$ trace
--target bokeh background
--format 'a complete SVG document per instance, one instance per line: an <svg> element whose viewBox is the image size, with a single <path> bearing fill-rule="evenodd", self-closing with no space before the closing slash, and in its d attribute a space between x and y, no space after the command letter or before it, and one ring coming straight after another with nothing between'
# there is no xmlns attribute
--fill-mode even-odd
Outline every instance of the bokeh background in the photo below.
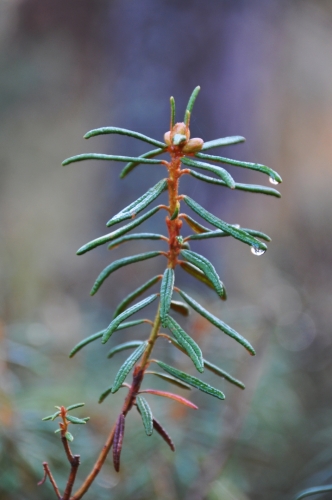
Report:
<svg viewBox="0 0 332 500"><path fill-rule="evenodd" d="M118 180L121 164L87 162L61 168L62 159L87 151L136 155L147 150L137 140L113 136L82 141L85 131L104 125L118 125L161 139L169 124L169 95L175 95L180 122L189 95L196 84L202 87L192 118L192 135L208 140L227 135L244 135L248 142L222 151L229 157L268 164L283 176L282 200L255 194L232 192L185 178L182 189L226 221L267 232L273 239L265 256L257 257L237 241L198 242L192 247L212 259L228 289L229 301L221 306L210 292L179 272L178 283L253 342L259 354L253 358L194 314L183 323L203 347L205 356L246 382L246 392L204 373L204 379L226 391L224 403L194 392L191 397L200 407L199 412L187 411L168 401L149 400L154 411L172 435L177 449L174 455L157 436L146 438L138 416L131 412L128 419L120 475L113 471L110 459L86 498L133 500L210 500L291 499L299 489L332 482L332 279L331 275L332 211L332 3L328 0L242 0L235 2L224 0L93 0L0 0L0 251L1 255L0 364L0 494L2 500L52 499L50 484L35 486L42 476L42 462L47 459L60 486L65 485L68 467L53 424L40 422L55 406L85 401L87 407L77 416L91 415L90 424L74 428L74 452L83 456L79 479L89 470L120 407L125 392L117 393L98 406L98 395L110 384L126 353L107 361L103 346L92 344L70 361L67 354L79 340L107 326L115 306L126 294L163 267L158 259L117 271L93 299L88 293L98 272L113 259L152 248L153 242L124 246L110 253L104 247L77 258L76 248L105 232L104 222L160 178L160 167L140 167L123 181ZM189 361L165 344L159 347L158 356L192 371ZM268 183L266 176L234 167L231 172L239 182ZM146 338L146 329L120 332L110 345L126 339ZM164 217L158 216L143 227L161 232Z"/></svg>

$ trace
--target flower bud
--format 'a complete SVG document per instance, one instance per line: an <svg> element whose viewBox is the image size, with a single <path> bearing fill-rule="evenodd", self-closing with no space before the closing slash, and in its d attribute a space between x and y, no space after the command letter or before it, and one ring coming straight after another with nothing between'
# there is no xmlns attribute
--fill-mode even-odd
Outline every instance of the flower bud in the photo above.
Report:
<svg viewBox="0 0 332 500"><path fill-rule="evenodd" d="M169 131L164 134L164 139L165 143L169 146L171 145L171 132Z"/></svg>
<svg viewBox="0 0 332 500"><path fill-rule="evenodd" d="M185 153L194 153L199 152L202 148L204 144L204 141L200 138L192 138L185 144L182 151Z"/></svg>

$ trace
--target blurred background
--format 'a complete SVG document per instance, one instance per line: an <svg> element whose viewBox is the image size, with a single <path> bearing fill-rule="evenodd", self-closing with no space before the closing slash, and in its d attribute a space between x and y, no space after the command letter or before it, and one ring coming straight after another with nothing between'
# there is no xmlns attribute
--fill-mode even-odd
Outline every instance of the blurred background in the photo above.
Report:
<svg viewBox="0 0 332 500"><path fill-rule="evenodd" d="M254 257L247 246L227 239L198 242L191 247L211 258L226 285L229 298L221 307L212 293L178 271L177 282L247 338L259 353L253 358L193 313L183 324L202 346L205 357L245 381L245 392L212 375L204 374L204 379L227 393L225 403L194 392L191 399L201 408L198 412L186 411L173 402L148 399L156 415L172 435L177 450L174 455L157 435L147 439L137 414L128 415L120 474L114 473L110 459L85 498L149 500L243 500L290 499L303 488L332 482L332 290L331 286L332 198L332 3L328 0L249 1L203 0L93 0L0 0L0 252L1 256L0 363L0 496L2 500L51 499L53 494L48 482L37 489L36 483L43 477L42 462L47 460L61 488L66 482L68 467L52 422L41 423L41 418L53 412L53 407L85 401L86 407L75 415L92 417L89 425L74 427L73 451L82 455L79 482L90 469L125 396L121 391L98 406L98 395L109 385L127 353L107 360L104 346L91 344L69 361L68 352L77 342L108 325L118 301L150 276L164 271L159 258L119 270L104 285L93 299L88 294L95 277L111 260L159 247L151 242L124 245L110 254L105 246L78 258L76 248L105 232L105 221L160 179L161 167L142 166L120 182L121 163L85 162L61 168L63 158L85 152L137 155L149 149L134 139L108 136L83 141L85 131L105 125L117 125L160 139L169 126L169 96L174 95L180 122L189 96L196 84L202 87L193 112L191 134L207 140L230 135L245 135L247 143L218 151L228 157L267 164L283 176L282 200L257 194L232 192L191 179L183 179L182 189L222 219L267 232L273 240L266 255ZM156 356L194 373L186 357L161 344ZM237 181L269 184L265 175L233 167L230 171ZM146 327L114 334L110 346L123 340L147 338ZM144 224L144 230L163 232L162 215Z"/></svg>

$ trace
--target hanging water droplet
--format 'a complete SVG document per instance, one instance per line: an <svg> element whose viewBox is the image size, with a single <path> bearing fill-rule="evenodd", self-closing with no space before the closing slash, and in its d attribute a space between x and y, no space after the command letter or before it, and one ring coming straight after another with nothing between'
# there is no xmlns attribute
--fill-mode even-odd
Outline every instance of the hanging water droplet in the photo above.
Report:
<svg viewBox="0 0 332 500"><path fill-rule="evenodd" d="M263 255L265 252L265 250L259 248L254 246L252 246L251 249L251 251L254 255L259 256Z"/></svg>
<svg viewBox="0 0 332 500"><path fill-rule="evenodd" d="M269 177L269 180L271 184L275 185L279 184L279 182L273 178L271 177Z"/></svg>

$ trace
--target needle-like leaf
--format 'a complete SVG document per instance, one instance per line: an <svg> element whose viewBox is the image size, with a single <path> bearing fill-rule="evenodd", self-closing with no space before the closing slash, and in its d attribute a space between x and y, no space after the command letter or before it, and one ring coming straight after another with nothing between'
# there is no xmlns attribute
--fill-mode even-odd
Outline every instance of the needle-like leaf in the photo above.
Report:
<svg viewBox="0 0 332 500"><path fill-rule="evenodd" d="M96 280L91 290L90 295L94 295L99 289L102 284L109 275L120 268L127 265L152 258L160 255L164 252L158 251L154 251L152 252L148 252L120 259L115 261L104 269L99 275Z"/></svg>
<svg viewBox="0 0 332 500"><path fill-rule="evenodd" d="M193 409L198 409L198 407L194 404L185 398L175 394L163 391L151 389L140 390L140 394L145 393L159 396L171 399L176 401L180 403Z"/></svg>
<svg viewBox="0 0 332 500"><path fill-rule="evenodd" d="M149 342L145 341L131 354L123 364L119 370L115 378L112 388L111 392L114 393L118 391L125 379L128 374L133 367L140 358L144 352Z"/></svg>
<svg viewBox="0 0 332 500"><path fill-rule="evenodd" d="M332 491L332 485L327 485L325 486L315 487L307 489L303 491L299 494L296 496L295 500L302 500L302 499L313 495L317 495L323 493Z"/></svg>
<svg viewBox="0 0 332 500"><path fill-rule="evenodd" d="M101 237L95 239L88 243L84 245L77 251L77 255L81 255L91 250L96 247L120 237L139 225L152 216L162 207L158 206L152 209L141 216L135 219L126 225L108 234Z"/></svg>
<svg viewBox="0 0 332 500"><path fill-rule="evenodd" d="M204 143L202 150L207 150L215 147L231 145L243 142L245 141L245 138L240 136L232 136L228 137L212 140Z"/></svg>
<svg viewBox="0 0 332 500"><path fill-rule="evenodd" d="M191 387L187 384L171 376L164 373L146 370L144 375L151 374L155 375L162 379L175 385L183 389L191 390Z"/></svg>
<svg viewBox="0 0 332 500"><path fill-rule="evenodd" d="M85 140L95 136L107 134L116 134L129 136L143 141L159 147L166 147L166 144L162 142L156 140L140 133L126 129L121 128L117 127L101 127L103 128L94 129L86 133L84 136Z"/></svg>
<svg viewBox="0 0 332 500"><path fill-rule="evenodd" d="M212 238L223 237L227 237L231 235L221 230L215 230L217 231L212 231L207 233L199 234L194 234L186 237L187 240L203 240ZM260 238L270 243L271 239L269 236L264 233L259 231L246 228L242 228L243 230L252 236Z"/></svg>
<svg viewBox="0 0 332 500"><path fill-rule="evenodd" d="M125 208L121 210L118 214L114 216L108 221L107 226L109 227L115 224L134 217L151 203L166 189L167 189L168 183L167 179L163 179L151 188L139 198Z"/></svg>
<svg viewBox="0 0 332 500"><path fill-rule="evenodd" d="M192 298L183 291L179 290L179 292L183 299L197 312L215 326L246 348L251 355L255 355L255 350L248 341L232 328L216 317L210 313L202 306L198 303Z"/></svg>
<svg viewBox="0 0 332 500"><path fill-rule="evenodd" d="M202 225L193 219L193 218L186 214L182 214L182 217L188 225L195 233L199 234L207 232L210 232L211 230Z"/></svg>
<svg viewBox="0 0 332 500"><path fill-rule="evenodd" d="M250 192L259 193L272 196L279 198L281 197L280 192L273 188L257 185L251 184L235 183L235 189L237 190ZM190 175L200 180L216 185L227 186L226 182L219 179L213 178L199 173L192 170L189 171Z"/></svg>
<svg viewBox="0 0 332 500"><path fill-rule="evenodd" d="M204 367L208 369L210 371L223 378L229 382L241 388L241 389L245 389L245 385L242 382L237 379L233 377L227 372L223 370L217 366L208 361L204 359Z"/></svg>
<svg viewBox="0 0 332 500"><path fill-rule="evenodd" d="M116 248L121 244L129 241L136 240L146 240L144 239L153 240L163 240L167 241L166 237L162 235L153 233L134 233L134 234L122 236L122 237L115 240L110 244L108 245L108 249L110 250Z"/></svg>
<svg viewBox="0 0 332 500"><path fill-rule="evenodd" d="M182 269L194 277L198 280L202 282L210 288L214 290L214 287L210 280L208 279L204 273L200 271L197 267L193 265L188 262L182 261L179 262L179 263ZM221 298L224 300L224 297Z"/></svg>
<svg viewBox="0 0 332 500"><path fill-rule="evenodd" d="M143 397L137 395L136 400L137 407L141 416L143 424L145 431L148 436L151 436L153 432L153 416L150 407L147 402Z"/></svg>
<svg viewBox="0 0 332 500"><path fill-rule="evenodd" d="M169 446L172 451L175 451L175 447L173 442L171 438L166 431L156 419L154 417L153 422L153 426L156 431L165 441Z"/></svg>
<svg viewBox="0 0 332 500"><path fill-rule="evenodd" d="M282 179L278 173L272 169L264 165L260 164L253 163L240 161L227 158L218 156L209 155L202 153L196 153L195 157L205 159L212 161L219 162L236 166L242 167L261 172L268 175L272 179L281 184Z"/></svg>
<svg viewBox="0 0 332 500"><path fill-rule="evenodd" d="M102 336L102 344L106 343L114 332L118 329L120 324L126 319L140 310L152 303L158 296L157 294L152 294L138 303L132 306L121 313L114 318L108 327L104 332Z"/></svg>
<svg viewBox="0 0 332 500"><path fill-rule="evenodd" d="M165 148L157 148L159 149L152 150L141 155L134 161L130 161L123 169L120 174L120 178L122 179L136 167L145 162L140 160L143 159L150 159L155 157L165 152Z"/></svg>
<svg viewBox="0 0 332 500"><path fill-rule="evenodd" d="M181 162L186 165L204 170L210 171L217 175L230 189L235 189L236 184L232 176L223 168L217 167L204 162L196 161L186 157L182 157Z"/></svg>
<svg viewBox="0 0 332 500"><path fill-rule="evenodd" d="M181 255L190 263L195 266L203 272L208 279L213 285L215 290L220 297L224 299L225 291L224 287L214 267L210 262L210 261L201 255L192 251L188 250L181 250Z"/></svg>
<svg viewBox="0 0 332 500"><path fill-rule="evenodd" d="M195 388L196 388L221 400L225 399L224 394L219 390L202 381L175 368L170 366L165 363L161 361L156 361L160 367L164 369L168 373L172 375Z"/></svg>
<svg viewBox="0 0 332 500"><path fill-rule="evenodd" d="M233 226L223 221L209 212L201 206L195 201L189 197L185 195L183 198L187 205L195 212L199 215L205 220L216 227L228 233L235 238L257 249L265 251L267 250L267 246L241 229L236 228Z"/></svg>
<svg viewBox="0 0 332 500"><path fill-rule="evenodd" d="M161 284L160 293L160 317L162 326L166 327L168 313L170 308L174 285L174 270L171 268L167 268L164 273Z"/></svg>
<svg viewBox="0 0 332 500"><path fill-rule="evenodd" d="M147 290L153 286L156 283L162 279L162 275L157 275L136 289L123 299L116 309L113 316L113 320L115 318L122 312L126 309L128 305L132 303L135 299L141 295Z"/></svg>
<svg viewBox="0 0 332 500"><path fill-rule="evenodd" d="M187 105L185 114L184 119L184 123L185 121L186 125L189 125L190 116L192 112L196 99L200 90L200 86L197 86L193 91L190 97Z"/></svg>
<svg viewBox="0 0 332 500"><path fill-rule="evenodd" d="M123 413L121 413L118 418L115 430L113 442L113 461L114 467L117 472L119 472L120 468L120 457L122 448L125 426L125 417Z"/></svg>
<svg viewBox="0 0 332 500"><path fill-rule="evenodd" d="M176 109L175 104L175 100L173 96L171 96L170 99L171 115L170 126L171 130L174 126L175 124L175 113Z"/></svg>
<svg viewBox="0 0 332 500"><path fill-rule="evenodd" d="M139 347L143 342L144 341L129 341L118 345L114 347L108 352L107 357L108 358L109 358L113 357L116 353L121 352L128 349L135 348Z"/></svg>
<svg viewBox="0 0 332 500"><path fill-rule="evenodd" d="M171 303L170 308L175 311L184 316L188 316L190 311L187 305L182 302L172 300Z"/></svg>
<svg viewBox="0 0 332 500"><path fill-rule="evenodd" d="M197 344L181 327L172 317L168 316L166 324L167 326L183 349L185 350L190 358L193 362L197 370L201 373L204 371L204 367L202 354L201 350Z"/></svg>
<svg viewBox="0 0 332 500"><path fill-rule="evenodd" d="M71 410L79 408L84 406L86 404L84 403L79 403L71 405L66 408L67 411L71 411Z"/></svg>
<svg viewBox="0 0 332 500"><path fill-rule="evenodd" d="M75 156L68 158L62 162L63 167L73 163L88 160L103 160L110 161L131 162L137 162L147 164L162 164L164 161L156 159L151 159L125 156L111 155L92 153L88 153L84 154L76 155Z"/></svg>

